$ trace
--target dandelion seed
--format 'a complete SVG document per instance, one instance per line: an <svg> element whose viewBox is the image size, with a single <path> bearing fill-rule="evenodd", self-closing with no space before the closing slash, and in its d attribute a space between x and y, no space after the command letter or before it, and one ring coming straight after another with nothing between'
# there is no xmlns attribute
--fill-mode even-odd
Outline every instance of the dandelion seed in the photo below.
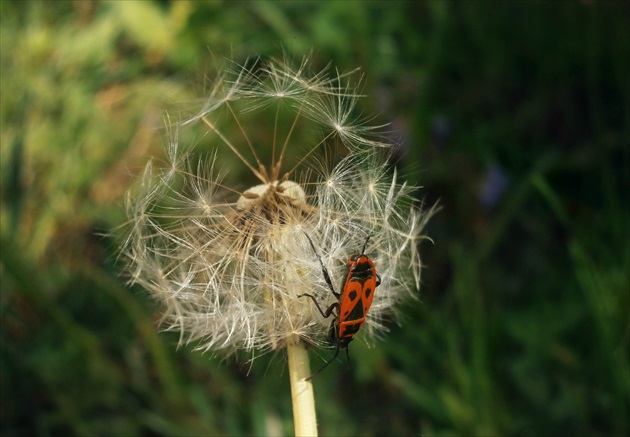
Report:
<svg viewBox="0 0 630 437"><path fill-rule="evenodd" d="M420 282L421 261L417 250L428 215L415 204L411 195L414 188L398 182L396 172L387 167L390 147L373 135L378 127L370 126L356 111L359 84L350 84L351 75L337 73L330 78L328 68L311 74L307 58L294 70L287 61L254 62L255 67L236 66L219 77L198 112L181 124L201 126L217 148L208 161L195 166L179 144L175 128L168 149L168 164L159 169L150 161L139 185L127 198L129 229L123 251L129 261L130 281L140 284L166 306L163 322L168 330L180 330L182 342L194 342L199 350L230 353L241 350L250 353L284 348L297 342L320 346L326 345L329 320L323 319L313 304L298 296L306 292L325 303L334 299L323 277L319 261L307 237L313 241L333 279L342 277L348 256L358 253L369 235L369 253L382 279L363 330L368 338L385 331L384 319L396 316L395 307L405 299L415 296ZM251 187L229 179L230 173L219 169L231 153L259 182Z"/></svg>

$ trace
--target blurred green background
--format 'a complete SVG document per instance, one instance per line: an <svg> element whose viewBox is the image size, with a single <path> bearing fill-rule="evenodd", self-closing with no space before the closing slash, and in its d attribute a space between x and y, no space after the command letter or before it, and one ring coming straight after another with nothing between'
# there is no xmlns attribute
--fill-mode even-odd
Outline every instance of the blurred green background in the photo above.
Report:
<svg viewBox="0 0 630 437"><path fill-rule="evenodd" d="M141 289L127 289L115 261L117 240L102 236L124 221L123 196L149 156L163 156L163 111L175 102L203 96L204 74L211 76L217 59L288 54L299 59L308 52L317 66L331 62L344 72L361 65L365 80L363 112L376 112L400 146L399 163L412 183L424 185L417 198L442 207L426 230L435 243L422 245L425 266L421 301L404 307L403 324L371 348L355 341L351 370L340 360L314 381L321 435L625 435L629 432L630 142L630 16L626 1L566 1L550 2L244 2L159 1L136 2L1 2L1 254L0 435L291 435L293 430L285 353L268 353L252 364L176 348L177 336L156 330L160 309ZM326 352L312 353L314 367L319 363Z"/></svg>

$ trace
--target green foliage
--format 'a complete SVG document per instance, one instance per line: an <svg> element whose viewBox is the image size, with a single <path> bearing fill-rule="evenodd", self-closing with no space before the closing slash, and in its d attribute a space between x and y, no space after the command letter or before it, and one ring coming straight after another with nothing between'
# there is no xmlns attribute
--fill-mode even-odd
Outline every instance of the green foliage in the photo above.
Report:
<svg viewBox="0 0 630 437"><path fill-rule="evenodd" d="M425 186L418 196L442 207L428 227L435 244L422 246L426 267L421 300L408 307L383 343L352 348L352 370L338 362L314 381L321 435L626 435L630 430L629 321L630 293L630 181L628 177L630 133L630 39L626 8L614 2L350 2L162 2L0 2L1 79L0 344L0 435L135 435L292 434L292 419L285 355L271 352L248 366L247 358L222 360L175 346L176 336L156 331L160 310L139 290L127 290L115 261L118 242L104 236L123 222L122 197L149 156L162 155L164 108L200 95L204 72L212 76L214 61L227 57L240 61L251 55L308 54L320 65L332 62L342 70L363 66L369 103L365 113L378 112L405 153L400 162L413 182ZM326 350L312 352L314 366L330 355Z"/></svg>

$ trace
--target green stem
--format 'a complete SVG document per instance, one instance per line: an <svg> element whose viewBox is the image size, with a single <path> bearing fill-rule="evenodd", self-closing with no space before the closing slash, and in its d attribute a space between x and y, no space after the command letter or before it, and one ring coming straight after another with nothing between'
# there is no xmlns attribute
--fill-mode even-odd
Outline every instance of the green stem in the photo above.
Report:
<svg viewBox="0 0 630 437"><path fill-rule="evenodd" d="M311 375L308 354L304 343L300 341L297 336L292 336L287 341L288 358L294 420L295 434L296 437L305 436L317 436L317 427L312 382L306 379Z"/></svg>

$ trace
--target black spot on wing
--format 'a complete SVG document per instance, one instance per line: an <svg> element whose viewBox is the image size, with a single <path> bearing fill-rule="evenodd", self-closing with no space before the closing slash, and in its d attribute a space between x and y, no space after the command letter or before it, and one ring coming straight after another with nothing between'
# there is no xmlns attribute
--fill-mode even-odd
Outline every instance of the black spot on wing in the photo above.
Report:
<svg viewBox="0 0 630 437"><path fill-rule="evenodd" d="M364 311L361 298L359 299L353 309L348 313L346 312L344 320L350 321L360 319L364 317Z"/></svg>
<svg viewBox="0 0 630 437"><path fill-rule="evenodd" d="M373 290L369 287L366 287L365 292L365 294L366 298L370 296Z"/></svg>
<svg viewBox="0 0 630 437"><path fill-rule="evenodd" d="M348 293L348 296L351 302L354 302L357 297L357 295L356 291L353 290Z"/></svg>

